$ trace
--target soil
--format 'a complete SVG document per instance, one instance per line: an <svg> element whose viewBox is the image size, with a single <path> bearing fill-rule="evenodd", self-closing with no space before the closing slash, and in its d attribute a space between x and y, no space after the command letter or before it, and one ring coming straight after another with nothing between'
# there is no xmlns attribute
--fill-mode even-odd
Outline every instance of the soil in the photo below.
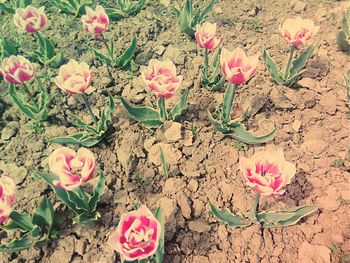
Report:
<svg viewBox="0 0 350 263"><path fill-rule="evenodd" d="M203 60L202 53L193 42L179 30L170 7L165 7L170 1L149 1L140 14L112 24L105 38L115 37L117 50L123 50L128 46L134 36L138 36L138 47L132 68L125 71L107 67L92 57L89 47L104 47L81 29L80 19L59 12L45 1L34 1L35 7L45 4L49 24L43 32L65 53L65 57L87 62L94 69L94 91L88 96L96 113L108 102L107 91L114 95L122 95L136 104L156 105L156 97L151 91L144 89L138 68L147 64L151 58L170 58L176 63L178 70L184 77L182 89L190 88L188 109L178 124L168 123L162 128L155 130L148 129L130 119L119 103L112 119L113 129L106 139L92 149L107 177L107 189L98 207L102 217L100 221L89 226L72 225L72 215L56 198L45 182L32 177L33 172L47 170L47 156L58 146L47 142L47 138L70 133L76 130L66 114L71 111L88 120L88 116L80 100L62 93L49 77L45 84L51 96L49 122L37 133L25 117L11 105L6 83L0 82L1 108L0 133L0 169L14 176L18 187L15 209L31 213L45 194L52 201L57 212L57 227L61 235L42 247L9 254L0 254L0 262L101 263L120 262L119 256L106 243L109 235L116 227L121 214L143 204L154 210L159 206L163 208L166 225L165 262L214 263L237 262L260 262L264 263L293 262L317 263L340 262L350 255L349 186L349 110L345 105L347 99L342 77L349 68L349 57L336 45L336 37L344 11L349 4L345 1L317 0L292 1L288 0L249 1L219 0L207 20L217 23L225 47L232 49L238 46L243 47L250 55L267 48L277 62L286 63L288 47L278 32L278 26L284 19L298 15L311 19L320 27L317 46L298 89L279 87L271 82L262 60L259 66L259 71L249 83L238 90L236 105L244 109L250 106L252 110L246 127L260 135L277 126L280 128L276 138L266 145L246 146L223 136L212 128L207 117L207 110L213 110L218 103L222 102L224 89L214 94L199 87L199 67ZM249 211L255 195L244 184L244 179L238 170L239 155L250 156L255 152L270 147L283 147L287 160L297 165L297 174L281 198L262 198L261 209L271 210L298 205L313 204L319 206L319 210L296 225L284 228L263 229L256 225L242 229L231 229L217 220L210 212L209 203L243 213ZM11 15L1 13L2 35L20 42L22 50L31 51L36 44L29 34L18 33L13 23ZM159 145L163 148L170 167L170 177L164 178L159 159ZM37 64L37 76L56 75L58 70L45 70ZM169 105L177 101L179 94L168 101ZM105 5L106 1L97 1Z"/></svg>

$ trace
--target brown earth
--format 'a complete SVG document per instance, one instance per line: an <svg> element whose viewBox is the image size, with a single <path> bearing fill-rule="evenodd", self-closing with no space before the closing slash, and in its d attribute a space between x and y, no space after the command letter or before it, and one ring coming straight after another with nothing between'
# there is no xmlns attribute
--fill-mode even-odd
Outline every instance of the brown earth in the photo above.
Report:
<svg viewBox="0 0 350 263"><path fill-rule="evenodd" d="M52 263L85 262L119 262L119 256L106 245L107 237L115 228L122 213L133 209L141 203L154 210L160 205L163 209L166 222L166 262L214 263L235 262L259 262L266 263L289 262L316 263L341 262L350 252L349 201L349 112L345 105L347 100L342 77L349 68L349 57L340 51L336 43L336 38L343 12L349 4L345 1L315 0L292 1L286 0L250 1L219 0L208 21L217 23L224 46L232 49L241 45L250 55L267 48L275 60L285 64L288 47L278 33L278 26L285 18L297 15L312 19L320 28L317 47L298 89L279 87L272 83L262 61L255 77L238 91L236 102L241 108L253 108L246 128L262 134L277 126L281 128L274 141L264 146L244 146L213 130L207 117L207 109L212 110L223 98L223 90L214 94L199 87L199 68L203 58L195 43L180 32L169 9L153 0L137 15L113 24L106 36L115 38L117 49L124 49L135 35L139 38L137 54L133 68L128 71L109 69L93 58L87 47L101 45L82 31L79 19L60 13L48 5L46 9L50 23L44 32L56 42L67 57L88 62L95 71L94 85L96 89L89 97L97 113L107 102L106 91L123 96L135 103L155 105L156 99L153 93L144 89L139 76L139 65L147 65L151 58L172 58L184 78L182 88L190 88L189 107L179 124L169 123L156 131L148 129L130 119L119 103L113 118L113 132L102 142L92 149L107 177L108 188L98 208L102 216L100 222L87 226L72 225L72 214L57 200L45 182L30 177L33 172L47 170L47 156L57 146L47 142L47 138L76 131L66 114L69 109L88 119L82 104L77 100L62 93L51 81L45 82L51 96L50 113L52 117L41 135L34 133L28 122L10 103L5 83L1 82L0 95L7 105L1 106L0 169L14 176L18 189L15 210L30 212L36 207L43 196L47 195L54 203L60 237L50 241L45 247L0 256L0 262L48 262ZM319 205L319 211L291 228L262 229L257 225L242 229L230 229L211 215L208 203L244 213L249 212L254 193L244 186L244 180L238 170L239 155L250 156L255 152L269 147L283 147L287 160L297 164L297 174L282 198L262 199L261 208L270 210L304 204ZM4 36L17 39L25 50L32 50L32 39L28 35L17 33L10 15L0 16ZM159 144L163 148L170 167L170 178L164 178L159 161ZM38 64L38 74L45 74ZM177 102L178 95L170 103Z"/></svg>

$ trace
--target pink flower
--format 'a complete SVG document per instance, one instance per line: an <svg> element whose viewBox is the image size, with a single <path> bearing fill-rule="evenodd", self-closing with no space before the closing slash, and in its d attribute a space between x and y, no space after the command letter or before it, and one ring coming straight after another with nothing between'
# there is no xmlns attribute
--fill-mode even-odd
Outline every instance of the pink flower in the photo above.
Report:
<svg viewBox="0 0 350 263"><path fill-rule="evenodd" d="M61 66L59 70L59 73L55 80L56 85L64 91L70 94L81 94L85 92L89 88L91 84L93 74L91 70L89 70L89 66L84 62L79 64L76 60L71 59L68 64Z"/></svg>
<svg viewBox="0 0 350 263"><path fill-rule="evenodd" d="M289 162L285 161L283 151L280 149L272 152L264 151L259 152L253 155L253 157L249 159L242 156L239 161L240 165L240 169L244 176L247 180L247 185L253 188L257 191L264 196L275 196L282 195L285 190L283 189L286 185L290 183L292 179L296 172L296 168L295 165Z"/></svg>
<svg viewBox="0 0 350 263"><path fill-rule="evenodd" d="M183 77L176 75L176 67L170 59L166 59L165 61L160 61L155 59L151 59L149 63L148 68L141 70L142 77L144 81L148 87L155 91L155 92L159 98L168 98L172 97L174 92L181 84Z"/></svg>
<svg viewBox="0 0 350 263"><path fill-rule="evenodd" d="M51 172L60 178L54 181L55 186L59 188L63 188L68 191L74 190L80 186L84 183L90 180L94 175L95 170L96 166L96 160L92 152L85 148L80 148L77 152L67 147L60 147L53 152L49 157L49 167Z"/></svg>
<svg viewBox="0 0 350 263"><path fill-rule="evenodd" d="M232 52L223 47L221 54L220 60L221 66L221 71L225 76L227 80L233 84L238 85L247 82L255 73L257 69L258 63L259 54L254 55L249 57L247 57L245 53L241 48L237 48Z"/></svg>
<svg viewBox="0 0 350 263"><path fill-rule="evenodd" d="M159 244L159 240L161 232L161 225L149 209L145 206L141 206L137 211L122 214L117 230L109 237L108 243L112 248L121 254L122 260L131 261L144 259L154 254L157 250Z"/></svg>
<svg viewBox="0 0 350 263"><path fill-rule="evenodd" d="M44 11L44 7L42 7L38 9L32 6L27 6L25 9L21 8L16 9L16 12L13 19L14 19L14 24L19 28L26 32L31 33L40 31L45 25L47 21L47 18Z"/></svg>
<svg viewBox="0 0 350 263"><path fill-rule="evenodd" d="M308 19L302 19L301 17L300 17L293 18L287 18L279 27L279 29L281 33L283 38L291 45L297 46L301 44L305 44L309 41L311 41L314 36L318 31L319 27L314 25L313 21Z"/></svg>
<svg viewBox="0 0 350 263"><path fill-rule="evenodd" d="M11 55L11 56L3 59L1 70L0 69L1 74L6 81L13 84L22 84L25 82L30 80L34 74L34 70L33 66L30 61L29 61L25 58L22 56L17 56Z"/></svg>
<svg viewBox="0 0 350 263"><path fill-rule="evenodd" d="M2 175L0 179L0 224L3 224L9 218L10 214L12 211L12 207L14 202L16 186L12 178L6 175Z"/></svg>
<svg viewBox="0 0 350 263"><path fill-rule="evenodd" d="M213 24L208 22L206 22L201 25L197 25L196 28L195 38L197 42L197 43L201 48L205 48L211 50L211 51L215 49L221 44L222 40L221 38L217 38L216 35L216 23Z"/></svg>
<svg viewBox="0 0 350 263"><path fill-rule="evenodd" d="M84 28L86 32L88 32L92 34L99 34L105 32L109 25L109 18L105 11L105 10L102 6L98 5L96 7L96 11L92 10L90 7L86 7L86 15L83 15L81 19Z"/></svg>

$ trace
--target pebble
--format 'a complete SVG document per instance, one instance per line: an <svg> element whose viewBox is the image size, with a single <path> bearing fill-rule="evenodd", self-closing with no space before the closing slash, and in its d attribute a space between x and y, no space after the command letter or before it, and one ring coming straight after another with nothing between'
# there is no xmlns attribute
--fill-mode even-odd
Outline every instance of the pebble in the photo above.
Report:
<svg viewBox="0 0 350 263"><path fill-rule="evenodd" d="M316 262L329 263L331 262L330 256L331 252L329 248L325 246L317 245L313 245L309 243L305 240L301 245L299 249L299 258L302 262L307 263L312 263Z"/></svg>
<svg viewBox="0 0 350 263"><path fill-rule="evenodd" d="M1 133L1 139L4 140L8 140L14 136L15 136L19 129L19 123L15 121L11 121L4 127Z"/></svg>
<svg viewBox="0 0 350 263"><path fill-rule="evenodd" d="M181 210L181 212L184 218L189 219L191 219L191 207L190 202L188 198L185 193L181 191L176 196L177 202Z"/></svg>
<svg viewBox="0 0 350 263"><path fill-rule="evenodd" d="M208 232L209 232L211 228L210 225L206 224L206 223L199 220L195 220L197 221L193 221L189 222L188 227L191 231L194 231L199 233Z"/></svg>
<svg viewBox="0 0 350 263"><path fill-rule="evenodd" d="M181 65L183 65L185 61L185 57L184 55L179 48L174 47L173 45L169 45L164 54L164 57L165 59L168 58L176 64Z"/></svg>
<svg viewBox="0 0 350 263"><path fill-rule="evenodd" d="M180 140L182 138L181 131L182 125L180 124L181 123L173 122L169 128L164 132L164 135L167 141L172 142L174 142Z"/></svg>
<svg viewBox="0 0 350 263"><path fill-rule="evenodd" d="M299 132L300 130L301 125L301 121L299 120L294 120L293 125L292 123L292 128L295 132Z"/></svg>
<svg viewBox="0 0 350 263"><path fill-rule="evenodd" d="M301 1L295 1L293 0L291 3L292 10L297 13L300 13L306 9L306 3Z"/></svg>

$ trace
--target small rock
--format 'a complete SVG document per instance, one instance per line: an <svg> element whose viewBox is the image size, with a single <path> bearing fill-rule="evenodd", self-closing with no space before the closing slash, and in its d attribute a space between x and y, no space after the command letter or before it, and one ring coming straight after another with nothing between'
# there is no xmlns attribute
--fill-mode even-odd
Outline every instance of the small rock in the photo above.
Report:
<svg viewBox="0 0 350 263"><path fill-rule="evenodd" d="M165 49L165 47L163 46L157 46L153 48L153 52L158 55L162 55L164 53Z"/></svg>
<svg viewBox="0 0 350 263"><path fill-rule="evenodd" d="M294 120L293 125L292 123L292 128L295 132L299 132L301 125L301 121L299 120Z"/></svg>
<svg viewBox="0 0 350 263"><path fill-rule="evenodd" d="M182 138L181 131L182 125L180 123L174 122L171 125L164 133L165 138L170 142L174 142L180 140Z"/></svg>
<svg viewBox="0 0 350 263"><path fill-rule="evenodd" d="M175 148L170 144L159 143L154 145L149 149L149 155L148 157L149 161L153 163L158 166L161 165L160 154L160 148L162 148L166 162L170 165L176 165L182 157L182 153L177 149Z"/></svg>
<svg viewBox="0 0 350 263"><path fill-rule="evenodd" d="M144 145L143 145L145 150L146 150L148 153L150 149L154 144L156 139L153 137L149 139L147 139L144 141Z"/></svg>
<svg viewBox="0 0 350 263"><path fill-rule="evenodd" d="M302 149L303 147L305 151L306 152L312 155L316 158L318 158L322 155L326 153L328 149L328 143L322 140L318 139L311 139L313 140L309 140L305 141L302 145Z"/></svg>
<svg viewBox="0 0 350 263"><path fill-rule="evenodd" d="M337 97L333 94L331 94L327 93L329 94L324 94L320 99L319 103L327 113L331 115L335 114L337 107Z"/></svg>
<svg viewBox="0 0 350 263"><path fill-rule="evenodd" d="M162 210L162 214L166 222L170 221L171 218L174 218L174 216L177 210L176 201L167 197L162 197L164 198L159 199L159 206L160 206Z"/></svg>
<svg viewBox="0 0 350 263"><path fill-rule="evenodd" d="M299 82L298 80L298 84L302 86L303 87L308 88L314 90L314 89L316 85L316 81L314 79L305 77L306 78L302 78Z"/></svg>
<svg viewBox="0 0 350 263"><path fill-rule="evenodd" d="M7 124L3 129L1 133L1 139L4 140L8 140L14 136L15 136L19 129L19 125L18 122L14 121L12 121L8 123Z"/></svg>
<svg viewBox="0 0 350 263"><path fill-rule="evenodd" d="M222 14L223 12L222 8L218 6L216 7L215 7L213 11L218 14Z"/></svg>
<svg viewBox="0 0 350 263"><path fill-rule="evenodd" d="M305 240L301 245L299 249L299 258L302 262L307 263L312 263L316 262L329 263L331 262L330 256L331 252L330 249L325 246L317 245L313 245L309 243Z"/></svg>
<svg viewBox="0 0 350 263"><path fill-rule="evenodd" d="M193 221L189 222L188 227L191 231L194 231L199 233L208 232L210 231L211 227L207 224L206 223L199 220L195 220L197 221Z"/></svg>
<svg viewBox="0 0 350 263"><path fill-rule="evenodd" d="M300 13L306 9L306 3L301 1L292 1L291 6L293 11L297 13Z"/></svg>
<svg viewBox="0 0 350 263"><path fill-rule="evenodd" d="M163 190L162 192L165 194L171 194L175 193L179 191L185 187L185 183L182 179L178 178L170 178L168 179L167 179L164 185Z"/></svg>
<svg viewBox="0 0 350 263"><path fill-rule="evenodd" d="M161 4L165 7L169 7L169 6L171 2L171 0L160 0L160 4Z"/></svg>
<svg viewBox="0 0 350 263"><path fill-rule="evenodd" d="M236 22L235 29L237 31L241 31L243 27L243 23L239 22L237 24Z"/></svg>
<svg viewBox="0 0 350 263"><path fill-rule="evenodd" d="M185 193L181 191L176 195L177 201L178 204L181 210L181 212L184 218L189 219L191 218L191 209L190 202L188 198L185 194Z"/></svg>
<svg viewBox="0 0 350 263"><path fill-rule="evenodd" d="M164 57L165 59L168 58L176 64L180 65L184 64L185 60L185 56L184 55L179 48L174 47L173 45L169 45L164 54Z"/></svg>
<svg viewBox="0 0 350 263"><path fill-rule="evenodd" d="M191 179L188 184L188 187L187 187L190 191L195 192L198 188L199 184L198 184L197 180L193 179Z"/></svg>
<svg viewBox="0 0 350 263"><path fill-rule="evenodd" d="M189 177L199 177L200 175L198 164L199 163L190 160L185 162L180 166L180 171L184 176Z"/></svg>

